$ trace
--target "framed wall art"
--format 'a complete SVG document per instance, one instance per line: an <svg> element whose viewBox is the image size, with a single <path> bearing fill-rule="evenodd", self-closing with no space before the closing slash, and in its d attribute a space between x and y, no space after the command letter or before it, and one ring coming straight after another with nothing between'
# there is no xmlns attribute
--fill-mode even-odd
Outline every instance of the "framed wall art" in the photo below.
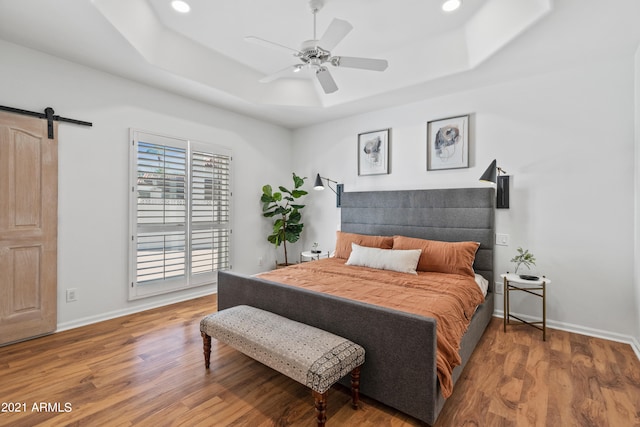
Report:
<svg viewBox="0 0 640 427"><path fill-rule="evenodd" d="M389 141L390 129L374 131L358 134L358 176L366 175L389 174Z"/></svg>
<svg viewBox="0 0 640 427"><path fill-rule="evenodd" d="M437 170L461 168L468 168L469 144L469 115L458 116L427 122L427 170Z"/></svg>

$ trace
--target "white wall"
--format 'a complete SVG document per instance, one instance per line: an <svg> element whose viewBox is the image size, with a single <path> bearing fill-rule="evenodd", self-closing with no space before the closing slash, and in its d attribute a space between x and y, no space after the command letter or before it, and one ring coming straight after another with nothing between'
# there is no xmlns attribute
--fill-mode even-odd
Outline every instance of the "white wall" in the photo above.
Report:
<svg viewBox="0 0 640 427"><path fill-rule="evenodd" d="M618 58L472 90L348 118L291 132L286 129L222 110L1 41L0 92L2 105L40 111L51 105L59 115L94 122L92 129L65 124L59 126L59 327L65 328L170 302L213 290L206 288L133 302L127 302L128 212L128 129L132 127L225 145L234 151L234 206L233 261L235 270L251 274L266 268L256 263L261 257L265 266L274 262L277 252L264 240L270 225L260 214L259 196L262 184L289 185L292 171L312 179L317 172L344 183L347 191L379 189L435 188L481 186L477 179L494 157L512 176L511 210L497 210L496 231L510 234L511 246L496 249L496 273L512 269L508 261L519 245L530 249L538 258L538 271L552 278L547 314L553 326L619 339L640 338L640 274L634 268L634 244L639 255L640 213L634 214L634 183L640 188L640 177L634 176L634 164L640 164L640 154L634 155L634 119L636 146L640 145L638 118L634 116L634 77L636 81L635 111L640 111L638 55L634 58ZM465 113L472 113L472 140L469 169L426 172L426 121ZM318 240L322 248L332 248L340 218L333 192L311 193L305 201L303 242L292 249L292 254ZM356 164L357 133L391 127L391 174L358 178ZM539 307L527 298L515 303L514 310L536 316ZM79 302L66 303L64 295L66 288L78 288Z"/></svg>
<svg viewBox="0 0 640 427"><path fill-rule="evenodd" d="M635 345L639 358L640 356L640 262L637 261L640 259L640 45L635 53L635 115L634 113L635 126L635 225L634 275L636 304L636 314Z"/></svg>
<svg viewBox="0 0 640 427"><path fill-rule="evenodd" d="M496 210L496 232L510 234L510 246L495 248L496 273L514 269L509 262L519 246L530 249L538 259L537 271L552 279L548 300L548 318L552 326L627 341L639 331L634 323L638 309L634 295L634 141L634 58L613 58L533 76L339 120L294 131L294 161L299 172L313 175L318 172L345 184L345 191L481 186L478 179L493 158L512 176L511 210ZM445 171L426 171L426 121L468 113L472 113L470 168ZM356 162L357 133L392 127L390 175L358 177ZM306 230L304 246L318 240L323 249L332 248L335 241L334 232L339 222L339 209L335 208L333 192L312 194L305 216ZM539 299L519 298L512 304L514 312L539 316ZM501 300L497 302L498 315L502 312Z"/></svg>
<svg viewBox="0 0 640 427"><path fill-rule="evenodd" d="M59 125L59 161L58 326L62 329L175 301L215 290L210 286L184 292L132 302L127 301L128 263L128 131L130 127L227 146L233 150L234 191L232 252L234 269L250 273L258 271L257 259L262 256L267 264L275 262L275 250L266 240L268 225L260 215L259 197L262 185L270 181L277 183L290 182L291 142L292 136L289 130L209 106L11 44L0 40L0 104L28 110L42 111L49 106L62 116L93 122L92 128L63 124ZM65 292L66 288L77 288L78 302L66 303Z"/></svg>

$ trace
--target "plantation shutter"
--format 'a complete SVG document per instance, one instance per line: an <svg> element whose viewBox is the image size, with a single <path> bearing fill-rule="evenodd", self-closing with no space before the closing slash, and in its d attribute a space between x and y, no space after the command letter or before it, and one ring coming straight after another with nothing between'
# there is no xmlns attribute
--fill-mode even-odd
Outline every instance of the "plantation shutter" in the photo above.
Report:
<svg viewBox="0 0 640 427"><path fill-rule="evenodd" d="M216 271L230 268L229 246L230 240L230 205L231 201L230 170L231 157L229 153L214 153L204 145L193 142L192 146L191 163L191 265L192 279L194 283L203 283L211 280Z"/></svg>
<svg viewBox="0 0 640 427"><path fill-rule="evenodd" d="M130 298L137 298L215 282L217 270L230 268L230 256L231 156L229 150L201 143L156 135L132 130L132 207L132 249Z"/></svg>

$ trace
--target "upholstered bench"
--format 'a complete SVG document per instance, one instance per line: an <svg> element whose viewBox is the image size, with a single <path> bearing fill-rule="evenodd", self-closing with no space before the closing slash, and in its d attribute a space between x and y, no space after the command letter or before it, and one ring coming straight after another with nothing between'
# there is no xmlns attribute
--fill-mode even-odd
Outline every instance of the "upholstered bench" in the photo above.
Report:
<svg viewBox="0 0 640 427"><path fill-rule="evenodd" d="M347 374L351 373L352 404L356 409L359 401L359 389L360 367L364 362L365 350L359 345L326 331L251 306L239 305L211 314L203 318L200 324L204 347L205 367L210 367L211 336L227 344L258 361L310 388L315 400L316 416L318 425L323 427L326 420L326 399L329 388Z"/></svg>

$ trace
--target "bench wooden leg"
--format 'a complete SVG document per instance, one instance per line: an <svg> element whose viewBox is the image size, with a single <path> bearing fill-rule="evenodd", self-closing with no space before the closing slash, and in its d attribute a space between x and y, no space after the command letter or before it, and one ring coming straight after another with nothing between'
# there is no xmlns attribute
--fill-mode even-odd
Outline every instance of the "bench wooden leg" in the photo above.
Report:
<svg viewBox="0 0 640 427"><path fill-rule="evenodd" d="M315 406L317 418L317 423L318 427L324 427L326 422L326 411L327 397L328 391L323 393L319 393L312 389L312 393L314 397L315 402Z"/></svg>
<svg viewBox="0 0 640 427"><path fill-rule="evenodd" d="M205 368L209 370L210 364L211 342L211 337L205 333L201 331L201 335L203 339L203 350L205 362Z"/></svg>
<svg viewBox="0 0 640 427"><path fill-rule="evenodd" d="M352 404L353 408L357 410L359 403L359 399L360 377L360 365L352 370L351 375L351 384Z"/></svg>

